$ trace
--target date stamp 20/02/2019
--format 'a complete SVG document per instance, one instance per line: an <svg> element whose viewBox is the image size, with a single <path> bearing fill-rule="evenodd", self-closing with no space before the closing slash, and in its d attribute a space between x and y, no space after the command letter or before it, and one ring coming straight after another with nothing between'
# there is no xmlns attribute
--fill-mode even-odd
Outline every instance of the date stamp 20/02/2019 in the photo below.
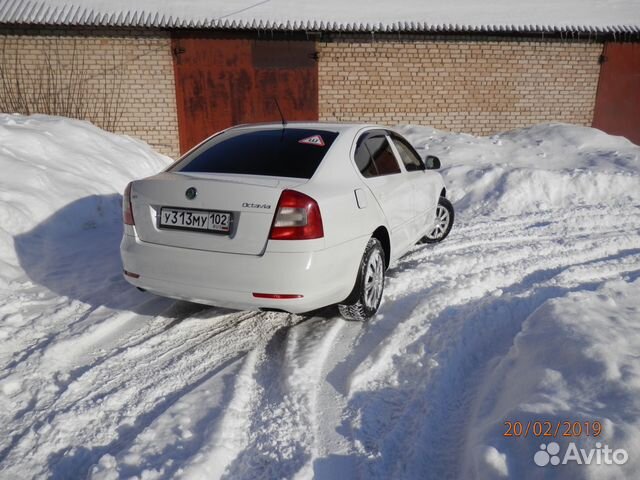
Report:
<svg viewBox="0 0 640 480"><path fill-rule="evenodd" d="M569 421L527 420L529 421L504 421L505 429L503 433L504 437L526 438L530 437L545 438L573 438L585 436L598 437L602 434L603 428L601 421Z"/></svg>

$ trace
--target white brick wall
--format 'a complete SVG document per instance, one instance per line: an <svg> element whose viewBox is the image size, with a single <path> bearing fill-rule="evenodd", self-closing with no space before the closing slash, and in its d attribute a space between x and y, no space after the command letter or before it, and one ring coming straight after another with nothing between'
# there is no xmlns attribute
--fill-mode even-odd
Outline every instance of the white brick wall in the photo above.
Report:
<svg viewBox="0 0 640 480"><path fill-rule="evenodd" d="M30 104L16 113L48 113L37 100L38 85L45 83L49 65L53 65L57 77L56 84L58 89L75 82L69 82L70 71L74 71L76 75L84 75L85 97L105 99L105 91L110 92L110 99L119 100L119 119L115 126L105 123L104 108L94 103L84 115L74 115L90 121L103 128L142 139L160 152L175 157L179 154L178 129L175 96L175 88L170 37L168 33L145 30L61 30L57 29L21 30L5 30L0 36L0 45L5 55L0 60L7 78L20 76L31 90ZM0 100L5 107L7 102Z"/></svg>
<svg viewBox="0 0 640 480"><path fill-rule="evenodd" d="M599 71L598 57L602 51L602 44L582 41L502 39L438 38L431 39L403 37L402 41L376 37L376 41L344 36L335 40L319 43L319 91L320 119L331 121L362 121L386 124L411 123L427 125L442 129L483 135L542 122L558 121L591 126Z"/></svg>

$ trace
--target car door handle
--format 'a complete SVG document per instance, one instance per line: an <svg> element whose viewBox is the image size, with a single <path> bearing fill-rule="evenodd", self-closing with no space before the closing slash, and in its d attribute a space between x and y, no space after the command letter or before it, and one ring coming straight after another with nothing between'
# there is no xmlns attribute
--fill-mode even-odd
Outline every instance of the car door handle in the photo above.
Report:
<svg viewBox="0 0 640 480"><path fill-rule="evenodd" d="M362 189L355 189L354 191L356 199L356 202L359 209L363 209L367 207L367 197L366 192Z"/></svg>

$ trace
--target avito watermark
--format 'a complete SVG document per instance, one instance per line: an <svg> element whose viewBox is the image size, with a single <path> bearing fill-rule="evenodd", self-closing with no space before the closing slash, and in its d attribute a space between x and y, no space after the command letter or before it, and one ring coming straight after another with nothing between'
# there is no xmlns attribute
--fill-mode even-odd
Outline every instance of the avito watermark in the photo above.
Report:
<svg viewBox="0 0 640 480"><path fill-rule="evenodd" d="M594 448L588 449L580 448L573 442L568 444L564 454L561 454L561 449L559 444L555 442L551 442L547 444L541 444L538 451L534 454L534 461L536 465L543 467L550 465L554 466L572 463L583 465L595 464L600 465L624 465L628 460L628 452L624 449L612 449L608 445L597 442Z"/></svg>

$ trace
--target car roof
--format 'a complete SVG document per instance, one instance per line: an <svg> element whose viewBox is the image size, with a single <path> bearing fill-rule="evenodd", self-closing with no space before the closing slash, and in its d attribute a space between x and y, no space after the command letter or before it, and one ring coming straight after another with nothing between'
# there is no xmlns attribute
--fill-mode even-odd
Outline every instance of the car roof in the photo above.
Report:
<svg viewBox="0 0 640 480"><path fill-rule="evenodd" d="M288 122L284 125L280 122L271 122L248 124L242 124L231 127L230 129L238 129L257 130L278 128L295 129L325 130L340 133L344 133L349 132L354 133L363 129L375 128L394 131L393 128L383 126L374 124L360 123L327 122L315 121L311 122L299 121Z"/></svg>

